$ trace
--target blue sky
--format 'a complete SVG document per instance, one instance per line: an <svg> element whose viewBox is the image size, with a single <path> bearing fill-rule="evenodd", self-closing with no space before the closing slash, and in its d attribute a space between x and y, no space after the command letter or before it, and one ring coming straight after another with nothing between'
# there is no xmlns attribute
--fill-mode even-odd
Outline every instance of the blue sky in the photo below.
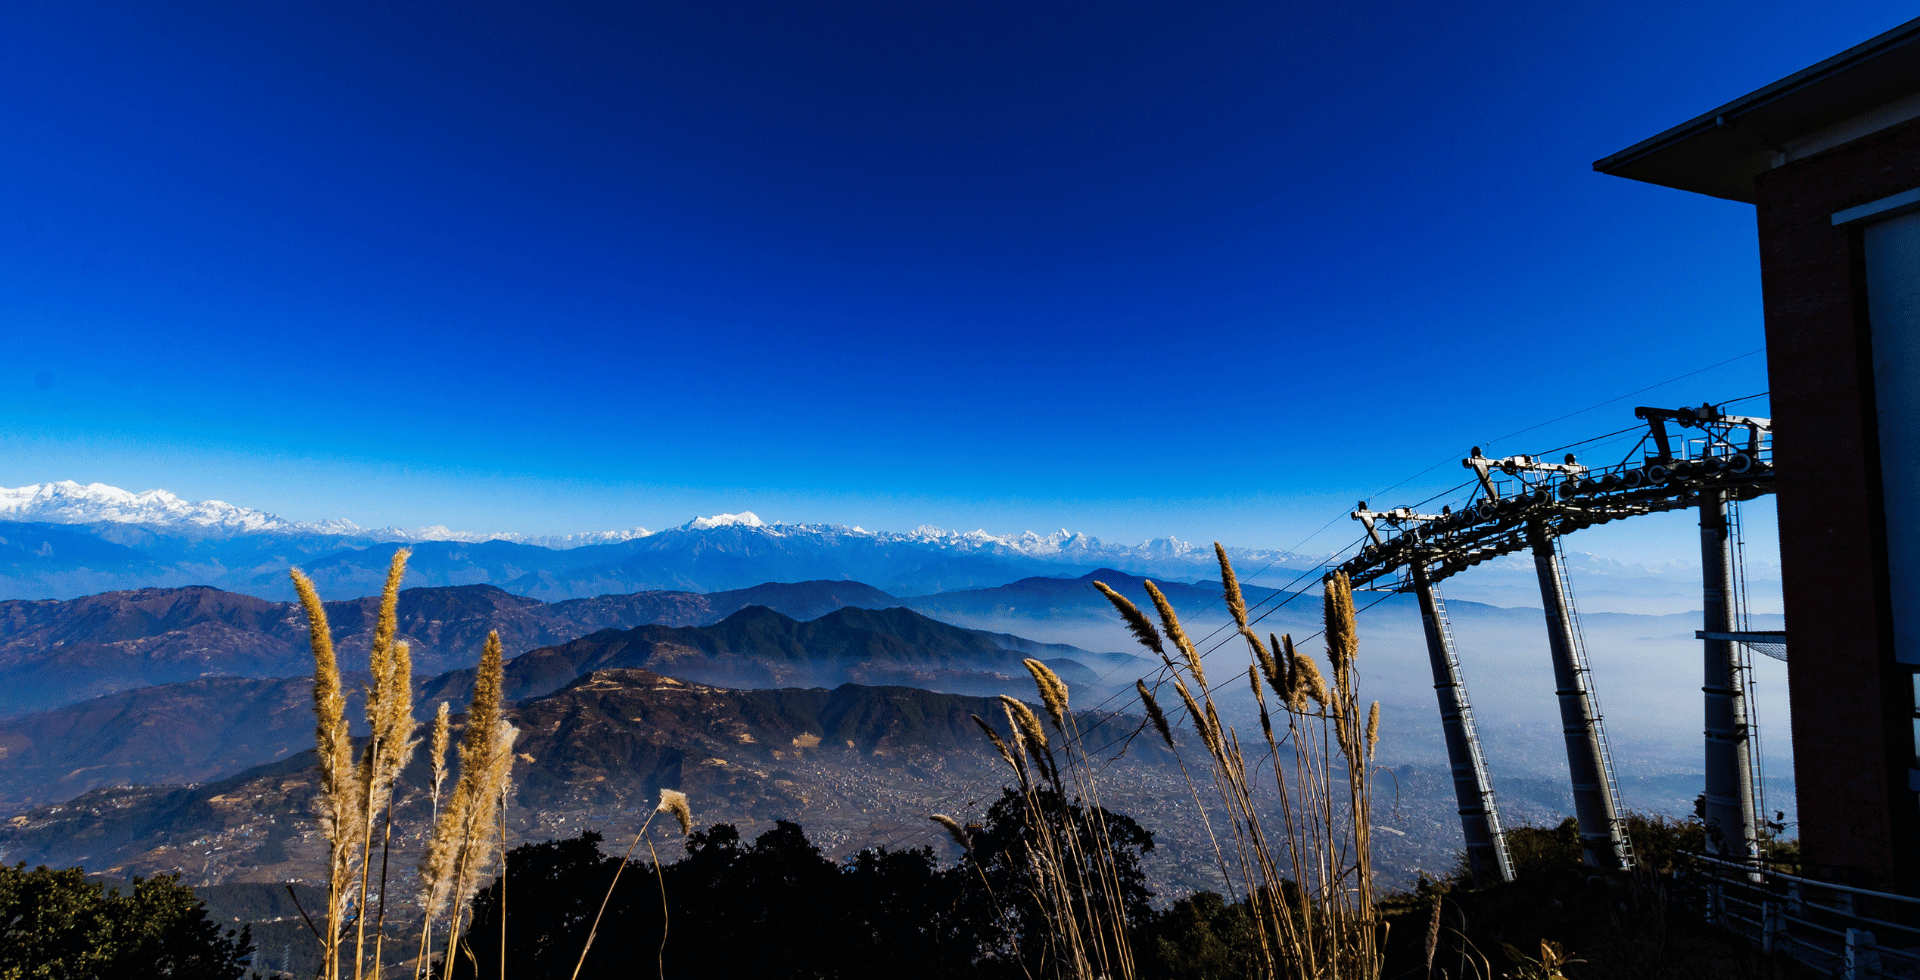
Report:
<svg viewBox="0 0 1920 980"><path fill-rule="evenodd" d="M0 5L0 335L0 485L71 479L229 500L294 517L545 533L678 524L698 514L751 509L770 519L1011 531L1067 527L1122 541L1164 535L1290 547L1364 495L1391 506L1458 483L1462 451L1531 452L1631 424L1631 407L1764 392L1764 358L1751 355L1591 413L1498 438L1762 347L1752 209L1591 173L1591 161L1900 23L1911 11L1895 3L1324 4L105 4L26 1ZM1594 540L1623 552L1672 544L1652 525ZM1381 498L1373 495L1435 463L1445 464Z"/></svg>

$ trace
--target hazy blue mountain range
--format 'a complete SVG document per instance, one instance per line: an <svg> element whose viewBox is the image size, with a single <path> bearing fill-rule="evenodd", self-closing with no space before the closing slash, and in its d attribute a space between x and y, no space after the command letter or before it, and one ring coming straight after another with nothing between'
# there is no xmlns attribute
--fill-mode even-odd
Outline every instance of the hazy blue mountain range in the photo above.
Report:
<svg viewBox="0 0 1920 980"><path fill-rule="evenodd" d="M1108 690L1096 678L1111 671L1120 685L1148 672L1151 666L1128 654L1106 654L951 626L902 608L872 610L848 607L802 622L762 606L748 606L711 625L605 629L560 645L539 647L507 661L506 696L513 700L543 696L592 671L641 667L738 688L837 686L844 683L891 684L976 695L1029 692L1032 681L1020 662L1028 656L1044 660L1084 694ZM102 785L199 781L298 752L312 742L310 657L303 648L279 678L217 677L146 686L0 720L0 810L56 800ZM538 608L543 604L482 587L403 592L403 633L424 605L443 612L448 598L501 598ZM423 720L441 699L464 704L473 678L471 667L423 676L416 686ZM221 596L257 616L270 603L216 592L200 604L203 609ZM446 630L470 635L487 621L481 617ZM103 617L96 632L112 632L112 621ZM476 658L481 636L469 638ZM840 583L804 583L794 590ZM119 605L123 628L131 616ZM365 631L353 633L364 650ZM177 590L187 596L213 590Z"/></svg>
<svg viewBox="0 0 1920 980"><path fill-rule="evenodd" d="M215 676L280 677L312 671L305 618L298 606L205 587L118 591L71 600L0 600L0 715L46 708L130 688ZM410 644L416 670L426 676L474 663L486 634L497 630L510 654L565 641L599 630L657 623L678 626L711 624L749 605L766 606L798 619L811 619L846 605L881 607L899 604L894 598L857 582L823 581L764 585L718 593L653 592L546 603L483 585L403 590L398 609L400 636ZM360 597L325 604L344 665L362 664L369 642L378 600Z"/></svg>
<svg viewBox="0 0 1920 980"><path fill-rule="evenodd" d="M513 700L543 695L590 671L637 667L701 683L738 688L835 686L844 683L909 686L960 693L998 693L1032 683L1021 662L1028 657L1044 661L1071 685L1093 685L1102 674L1124 667L1137 673L1151 665L1125 653L1099 654L1068 645L1040 643L1010 634L972 630L943 623L906 608L872 610L848 607L803 623L762 606L750 606L713 625L696 627L642 626L627 630L604 630L563 644L530 651L507 662L504 693ZM446 673L426 686L426 698L465 700L473 672L471 668Z"/></svg>
<svg viewBox="0 0 1920 980"><path fill-rule="evenodd" d="M498 630L510 655L559 644L609 628L708 626L750 606L761 606L803 623L844 607L876 609L905 606L936 619L999 634L1002 649L1033 650L1044 659L1056 656L1022 638L1027 629L1071 633L1077 623L1102 640L1093 649L1133 649L1107 601L1090 584L1100 579L1148 608L1142 578L1105 568L1074 579L1034 577L991 588L900 598L861 583L845 581L770 583L721 592L654 591L547 603L487 585L410 588L402 591L398 609L400 637L409 642L417 672L429 676L473 664L487 633ZM43 709L142 686L214 677L286 677L311 670L305 619L297 605L199 586L104 593L71 600L0 600L0 716ZM328 615L343 662L350 669L364 661L377 603L369 597L327 602ZM1161 585L1177 610L1202 625L1225 616L1217 586L1166 582ZM1308 596L1265 624L1296 630L1317 616L1318 601ZM1245 592L1257 611L1278 593L1251 585ZM752 675L749 684L772 683L772 675ZM1059 655L1087 659L1084 651Z"/></svg>
<svg viewBox="0 0 1920 980"><path fill-rule="evenodd" d="M377 591L392 549L408 543L415 548L408 586L492 584L514 593L552 600L665 589L712 593L772 581L847 579L867 582L899 595L1003 584L1025 576L1075 574L1105 565L1179 580L1204 575L1213 563L1212 550L1165 537L1137 545L1117 545L1068 531L999 535L924 527L907 532L883 532L836 525L766 523L751 514L720 515L659 532L637 529L560 537L461 533L442 528L369 530L347 521L299 522L217 501L188 502L163 491L130 492L107 486L66 482L0 490L0 597L67 597L129 588L202 584L274 599L291 597L284 570L298 563L331 595L361 595ZM1237 561L1311 567L1314 561L1278 552L1230 549Z"/></svg>
<svg viewBox="0 0 1920 980"><path fill-rule="evenodd" d="M0 719L0 813L56 802L100 786L203 782L311 749L314 738L311 676L269 679L225 677L143 687L40 712ZM360 683L347 686L355 696L351 717L361 718Z"/></svg>
<svg viewBox="0 0 1920 980"><path fill-rule="evenodd" d="M569 834L565 819L584 811L645 814L664 785L689 792L700 824L720 819L790 817L829 831L834 822L808 816L820 809L867 824L877 815L852 790L955 775L953 786L998 762L969 716L1000 718L995 700L904 688L843 685L834 689L728 690L688 683L641 670L607 670L579 677L563 689L512 707L507 718L521 729L510 832L515 841ZM310 813L315 787L310 747L296 754L207 784L93 790L64 805L29 811L0 825L0 858L144 874L185 867L198 880L288 880L318 868L321 844ZM404 827L422 823L427 807L425 752L420 752L402 782L396 810ZM1137 717L1081 714L1082 731L1102 740L1137 727ZM1142 741L1132 759L1169 761L1170 752ZM396 839L396 866L412 867L414 841Z"/></svg>

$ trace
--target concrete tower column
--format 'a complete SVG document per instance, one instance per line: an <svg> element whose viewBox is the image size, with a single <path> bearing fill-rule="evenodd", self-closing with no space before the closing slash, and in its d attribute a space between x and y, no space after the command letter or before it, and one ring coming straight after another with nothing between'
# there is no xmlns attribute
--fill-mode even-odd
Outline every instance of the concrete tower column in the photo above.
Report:
<svg viewBox="0 0 1920 980"><path fill-rule="evenodd" d="M1454 648L1442 601L1423 560L1413 563L1413 577L1422 617L1437 698L1469 863L1476 882L1483 884L1512 880L1513 872L1491 782L1473 722L1472 712Z"/></svg>
<svg viewBox="0 0 1920 980"><path fill-rule="evenodd" d="M1587 864L1604 869L1626 868L1631 864L1630 850L1613 794L1602 722L1589 689L1587 667L1576 640L1572 606L1565 588L1563 574L1553 543L1538 521L1528 524L1527 534L1534 556L1542 595L1576 813Z"/></svg>

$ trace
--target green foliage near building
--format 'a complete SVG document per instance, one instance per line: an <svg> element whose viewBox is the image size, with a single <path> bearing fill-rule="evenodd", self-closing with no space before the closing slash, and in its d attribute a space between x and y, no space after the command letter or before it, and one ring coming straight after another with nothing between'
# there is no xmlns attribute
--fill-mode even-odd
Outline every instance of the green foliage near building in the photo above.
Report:
<svg viewBox="0 0 1920 980"><path fill-rule="evenodd" d="M134 880L129 889L113 889L87 880L81 868L28 870L23 864L0 868L0 980L127 980L161 977L183 980L236 980L247 975L247 960L253 948L248 929L221 931L190 888L180 885L175 875Z"/></svg>

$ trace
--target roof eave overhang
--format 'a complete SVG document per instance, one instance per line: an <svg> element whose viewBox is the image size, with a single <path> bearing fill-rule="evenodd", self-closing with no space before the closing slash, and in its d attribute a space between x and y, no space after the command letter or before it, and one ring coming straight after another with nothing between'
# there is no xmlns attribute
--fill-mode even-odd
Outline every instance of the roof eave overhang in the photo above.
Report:
<svg viewBox="0 0 1920 980"><path fill-rule="evenodd" d="M1920 91L1920 17L1857 46L1594 163L1596 171L1730 200L1753 203L1756 176L1771 168L1792 142L1885 104Z"/></svg>

